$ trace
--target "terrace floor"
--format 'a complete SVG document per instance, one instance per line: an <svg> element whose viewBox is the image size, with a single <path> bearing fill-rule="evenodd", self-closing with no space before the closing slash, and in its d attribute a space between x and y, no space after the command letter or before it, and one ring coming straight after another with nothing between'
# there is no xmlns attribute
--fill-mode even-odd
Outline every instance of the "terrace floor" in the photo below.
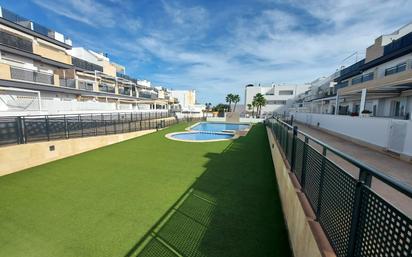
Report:
<svg viewBox="0 0 412 257"><path fill-rule="evenodd" d="M412 184L412 163L398 159L388 154L353 142L338 136L327 133L319 129L296 122L296 126L302 131L353 157L371 166L384 173L397 179L402 182L411 186ZM397 192L376 179L374 179L372 185L375 190L407 214L412 216L412 209L411 200L406 196ZM355 177L358 177L358 168L338 157L332 153L328 153L328 157ZM316 143L311 144L321 152L321 151Z"/></svg>
<svg viewBox="0 0 412 257"><path fill-rule="evenodd" d="M58 257L73 256L157 256L291 256L287 233L284 222L266 132L263 125L257 125L245 136L234 141L207 143L188 143L169 140L163 136L167 133L184 130L186 123L148 135L36 167L0 178L0 256L14 257L21 256Z"/></svg>

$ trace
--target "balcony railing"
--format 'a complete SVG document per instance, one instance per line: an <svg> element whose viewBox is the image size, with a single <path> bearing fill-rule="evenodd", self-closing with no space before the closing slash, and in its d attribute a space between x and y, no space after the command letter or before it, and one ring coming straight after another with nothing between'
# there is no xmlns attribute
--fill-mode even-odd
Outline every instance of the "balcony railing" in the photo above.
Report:
<svg viewBox="0 0 412 257"><path fill-rule="evenodd" d="M287 161L290 165L290 170L299 183L302 191L305 195L320 225L328 238L338 257L357 256L411 256L412 226L412 220L399 207L395 207L393 200L406 197L407 201L403 206L408 206L412 198L412 191L411 187L390 177L331 147L279 119L271 119L267 123L278 143ZM343 162L352 165L357 171L356 177L342 168L339 163ZM397 196L390 201L384 198L379 194L388 190ZM386 189L376 192L377 185L384 185Z"/></svg>
<svg viewBox="0 0 412 257"><path fill-rule="evenodd" d="M44 72L39 72L31 70L14 67L10 67L11 77L13 79L26 81L38 83L49 84L54 84L54 78L52 74L42 73Z"/></svg>
<svg viewBox="0 0 412 257"><path fill-rule="evenodd" d="M15 48L21 50L29 52L33 52L33 50L32 41L18 37L14 35L7 33L3 31L0 31L0 43L7 46Z"/></svg>
<svg viewBox="0 0 412 257"><path fill-rule="evenodd" d="M174 116L174 114L168 111L162 112L139 112L117 113L70 114L66 115L33 116L5 117L0 117L0 146L14 144L23 144L40 141L49 141L54 140L114 134L131 132L150 129L162 128L177 123L178 119L166 119Z"/></svg>
<svg viewBox="0 0 412 257"><path fill-rule="evenodd" d="M384 55L387 55L392 53L403 48L405 48L412 45L412 32L392 42L385 46L384 47Z"/></svg>
<svg viewBox="0 0 412 257"><path fill-rule="evenodd" d="M80 81L79 79L78 84L79 89L88 91L92 91L94 90L93 88L93 84L92 82L82 81Z"/></svg>
<svg viewBox="0 0 412 257"><path fill-rule="evenodd" d="M16 14L4 8L1 8L2 14L2 18L17 24L26 28L31 29L31 21Z"/></svg>
<svg viewBox="0 0 412 257"><path fill-rule="evenodd" d="M115 87L113 86L102 83L100 83L99 86L99 90L100 92L115 93Z"/></svg>
<svg viewBox="0 0 412 257"><path fill-rule="evenodd" d="M91 71L98 71L103 72L103 67L86 61L75 57L72 57L72 64L76 67L86 70Z"/></svg>
<svg viewBox="0 0 412 257"><path fill-rule="evenodd" d="M119 94L130 96L131 88L125 87L119 87Z"/></svg>
<svg viewBox="0 0 412 257"><path fill-rule="evenodd" d="M36 32L47 37L58 41L71 46L71 40L67 38L65 38L62 34L55 32L55 31L36 23L30 20L20 16L12 12L7 9L0 6L1 11L0 13L2 18L11 22L19 25L28 29Z"/></svg>
<svg viewBox="0 0 412 257"><path fill-rule="evenodd" d="M74 79L60 79L60 86L63 87L72 88L76 88L76 80Z"/></svg>
<svg viewBox="0 0 412 257"><path fill-rule="evenodd" d="M124 79L129 80L135 83L137 83L137 79L131 77L125 74L117 72L116 75L116 76Z"/></svg>

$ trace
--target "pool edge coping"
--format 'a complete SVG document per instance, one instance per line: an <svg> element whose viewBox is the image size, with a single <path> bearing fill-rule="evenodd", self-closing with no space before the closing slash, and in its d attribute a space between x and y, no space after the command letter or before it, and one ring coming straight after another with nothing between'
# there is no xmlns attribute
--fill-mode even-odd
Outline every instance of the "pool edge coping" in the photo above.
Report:
<svg viewBox="0 0 412 257"><path fill-rule="evenodd" d="M198 133L202 133L202 131L194 131L188 130L190 131L185 131L175 132L169 133L165 135L166 138L171 140L183 142L200 143L218 142L223 141L235 140L235 139L239 138L239 135L235 133L228 133L222 132L212 133L215 134L222 134L233 135L231 138L223 139L202 140L191 140L177 139L172 137L173 135L180 134Z"/></svg>

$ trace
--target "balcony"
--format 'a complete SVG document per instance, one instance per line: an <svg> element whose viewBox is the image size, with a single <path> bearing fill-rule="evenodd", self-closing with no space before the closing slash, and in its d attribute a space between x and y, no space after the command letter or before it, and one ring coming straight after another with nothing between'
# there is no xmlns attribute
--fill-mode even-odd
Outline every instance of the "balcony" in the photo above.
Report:
<svg viewBox="0 0 412 257"><path fill-rule="evenodd" d="M0 31L0 44L1 44L18 49L24 51L33 53L33 48L32 41L18 37L14 35L7 33L3 31Z"/></svg>
<svg viewBox="0 0 412 257"><path fill-rule="evenodd" d="M61 87L72 88L76 88L76 80L74 79L60 79L60 85Z"/></svg>
<svg viewBox="0 0 412 257"><path fill-rule="evenodd" d="M37 83L48 84L53 85L54 81L53 74L44 73L26 69L14 67L10 67L11 79L20 80Z"/></svg>
<svg viewBox="0 0 412 257"><path fill-rule="evenodd" d="M119 87L119 94L123 95L130 96L131 88L129 87Z"/></svg>
<svg viewBox="0 0 412 257"><path fill-rule="evenodd" d="M401 72L395 73L391 73L390 75L382 76L377 76L373 80L365 81L361 82L363 83L353 84L340 89L339 92L340 95L345 95L355 93L353 92L358 92L365 88L370 92L375 91L383 91L388 93L392 92L394 93L398 93L401 91L409 88L412 81L412 69L407 69Z"/></svg>
<svg viewBox="0 0 412 257"><path fill-rule="evenodd" d="M399 50L407 47L412 45L412 32L396 40L385 46L384 47L384 55L388 55L395 52Z"/></svg>
<svg viewBox="0 0 412 257"><path fill-rule="evenodd" d="M92 91L95 89L93 89L94 87L92 82L90 82L78 80L78 85L79 89L88 91Z"/></svg>
<svg viewBox="0 0 412 257"><path fill-rule="evenodd" d="M75 67L89 71L98 71L103 72L103 67L86 61L75 57L72 57L72 63Z"/></svg>
<svg viewBox="0 0 412 257"><path fill-rule="evenodd" d="M38 35L44 36L44 39L52 39L51 42L56 43L61 46L66 48L70 48L72 44L71 45L71 40L67 38L63 35L55 31L34 22L30 20L20 16L7 9L0 6L1 11L0 14L1 18L22 27L26 30L30 30L34 32Z"/></svg>
<svg viewBox="0 0 412 257"><path fill-rule="evenodd" d="M32 29L31 25L31 21L16 14L2 7L1 9L2 13L2 18L24 27L28 29Z"/></svg>
<svg viewBox="0 0 412 257"><path fill-rule="evenodd" d="M99 91L102 92L111 93L115 94L115 88L114 86L103 83L100 83L99 86Z"/></svg>

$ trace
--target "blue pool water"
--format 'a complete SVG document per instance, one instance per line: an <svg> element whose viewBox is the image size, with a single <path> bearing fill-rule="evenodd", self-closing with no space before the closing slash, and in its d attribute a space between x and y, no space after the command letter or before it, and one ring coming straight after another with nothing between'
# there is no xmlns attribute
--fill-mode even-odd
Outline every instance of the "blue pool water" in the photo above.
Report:
<svg viewBox="0 0 412 257"><path fill-rule="evenodd" d="M199 131L207 131L220 132L226 130L232 130L237 131L246 129L250 127L249 125L244 124L224 123L216 123L202 122L197 125L191 128L190 130Z"/></svg>
<svg viewBox="0 0 412 257"><path fill-rule="evenodd" d="M171 137L176 139L185 140L210 140L225 139L229 139L233 137L233 135L231 134L212 133L192 132L183 132L181 133L172 135Z"/></svg>

